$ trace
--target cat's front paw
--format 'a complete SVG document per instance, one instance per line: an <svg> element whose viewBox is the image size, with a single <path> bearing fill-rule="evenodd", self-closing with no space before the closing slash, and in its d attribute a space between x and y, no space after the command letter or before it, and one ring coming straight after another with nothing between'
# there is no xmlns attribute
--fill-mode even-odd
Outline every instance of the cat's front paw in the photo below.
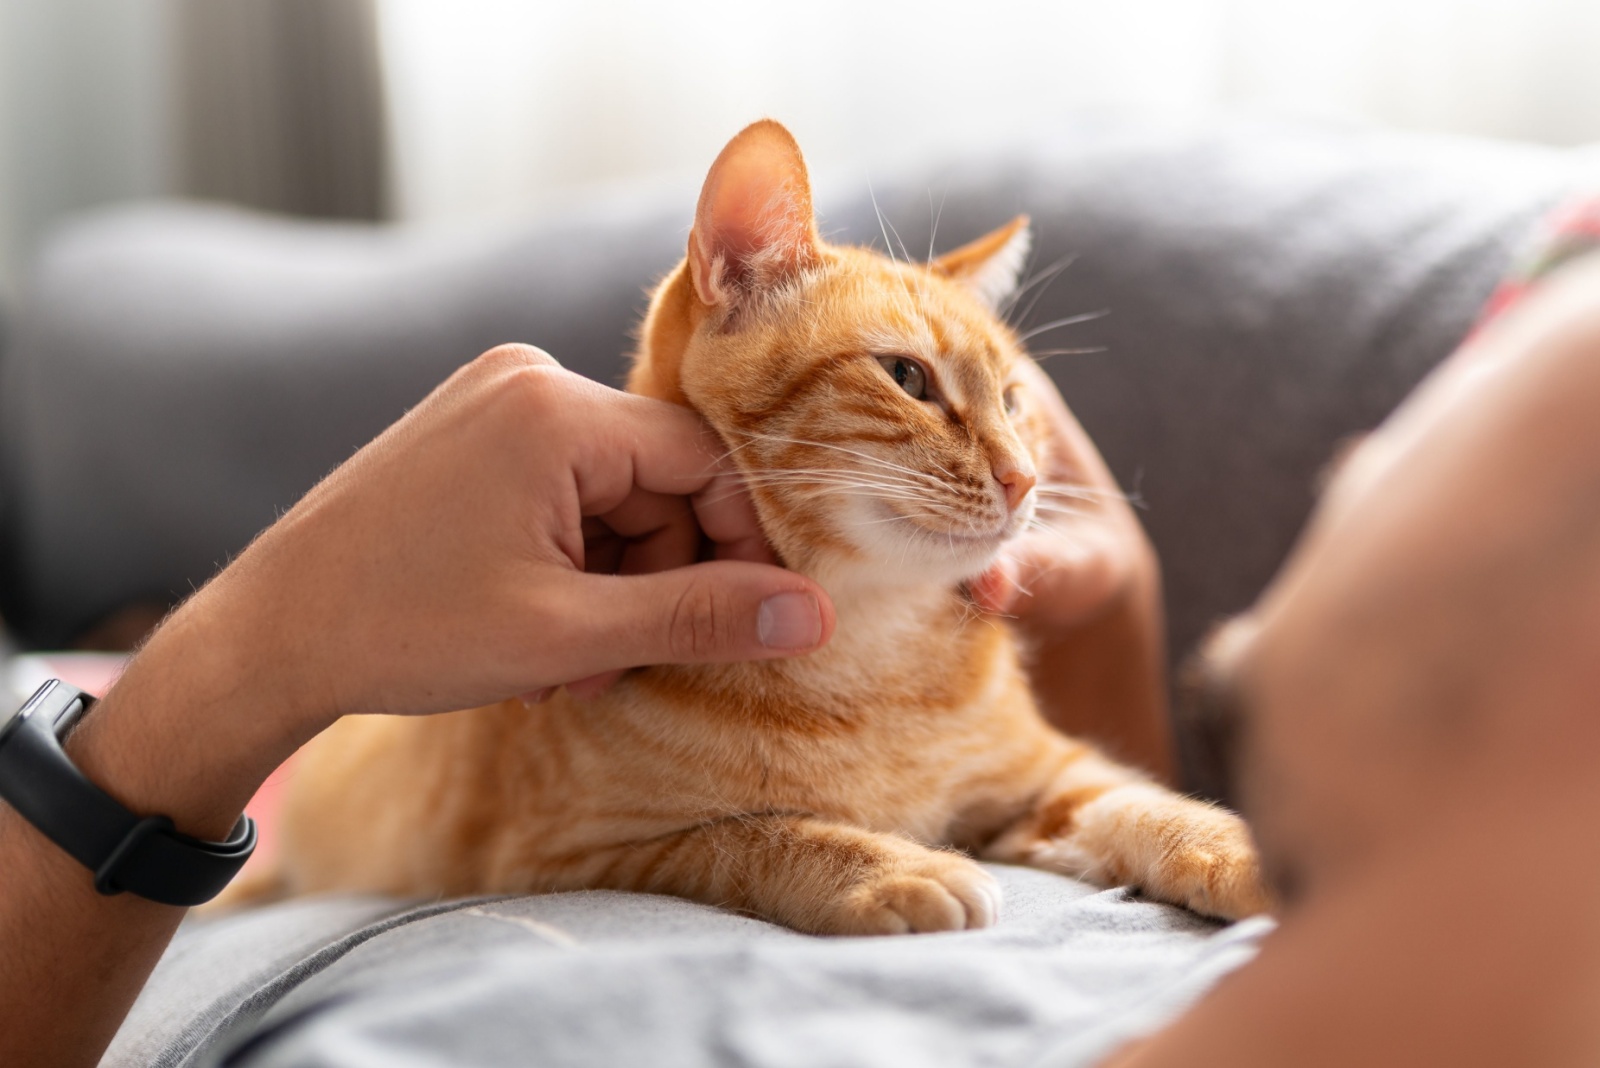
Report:
<svg viewBox="0 0 1600 1068"><path fill-rule="evenodd" d="M1149 896L1183 906L1201 914L1232 921L1269 911L1274 904L1262 874L1258 853L1244 820L1236 814L1221 807L1169 794L1158 788L1135 788L1112 792L1084 809L1083 818L1088 837L1100 839L1092 850L1102 856L1120 854L1120 881L1137 883ZM1115 847L1106 839L1117 838Z"/></svg>
<svg viewBox="0 0 1600 1068"><path fill-rule="evenodd" d="M1245 822L1237 815L1220 807L1179 796L1152 784L1135 784L1109 791L1073 811L1070 832L1057 838L1033 838L1038 829L1030 827L1002 840L990 855L1097 881L1105 885L1137 885L1150 897L1222 919L1235 920L1269 911L1274 903L1261 871L1258 854Z"/></svg>
<svg viewBox="0 0 1600 1068"><path fill-rule="evenodd" d="M1233 813L1206 806L1195 806L1203 811L1187 819L1172 848L1157 865L1160 886L1149 888L1159 895L1199 913L1227 920L1236 920L1270 911L1274 903L1264 880L1256 848L1243 820Z"/></svg>
<svg viewBox="0 0 1600 1068"><path fill-rule="evenodd" d="M1002 894L998 882L980 866L963 856L923 849L921 857L899 859L874 871L848 890L825 921L826 933L846 935L876 935L954 931L992 926L998 918Z"/></svg>

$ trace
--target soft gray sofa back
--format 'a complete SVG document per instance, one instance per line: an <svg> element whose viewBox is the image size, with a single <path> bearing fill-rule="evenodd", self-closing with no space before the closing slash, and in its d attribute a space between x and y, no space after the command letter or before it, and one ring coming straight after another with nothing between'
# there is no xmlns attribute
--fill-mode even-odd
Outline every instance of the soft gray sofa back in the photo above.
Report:
<svg viewBox="0 0 1600 1068"><path fill-rule="evenodd" d="M925 254L936 207L939 249L952 247L1023 211L1034 216L1039 267L1074 258L1029 308L1023 327L1106 308L1106 318L1039 335L1036 349L1104 347L1102 354L1052 356L1045 363L1127 487L1136 492L1166 568L1174 650L1187 649L1211 619L1246 606L1281 558L1310 506L1314 476L1339 437L1373 424L1460 338L1535 217L1573 181L1574 162L1561 152L1332 128L1237 122L1199 129L1081 118L1065 123L1030 150L876 183L876 200L908 249ZM52 646L128 600L182 597L323 474L477 352L502 340L534 341L585 374L617 383L647 286L680 256L697 190L688 186L603 197L514 225L448 233L300 224L189 204L133 208L89 218L56 237L40 260L0 376L0 526L4 539L0 610L24 641ZM837 240L883 243L864 175L844 175L820 184L823 229Z"/></svg>

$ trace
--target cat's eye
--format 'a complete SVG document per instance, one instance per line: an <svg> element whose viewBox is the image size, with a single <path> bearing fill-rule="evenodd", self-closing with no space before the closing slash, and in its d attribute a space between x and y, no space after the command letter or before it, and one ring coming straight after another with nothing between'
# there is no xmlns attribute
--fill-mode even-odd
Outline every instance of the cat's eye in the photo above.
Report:
<svg viewBox="0 0 1600 1068"><path fill-rule="evenodd" d="M1002 399L1005 412L1009 415L1017 414L1019 400L1019 388L1015 385L1010 385L1005 388L1002 394Z"/></svg>
<svg viewBox="0 0 1600 1068"><path fill-rule="evenodd" d="M927 376L923 367L916 361L904 356L878 356L878 361L888 374L908 395L917 400L926 400L927 388Z"/></svg>

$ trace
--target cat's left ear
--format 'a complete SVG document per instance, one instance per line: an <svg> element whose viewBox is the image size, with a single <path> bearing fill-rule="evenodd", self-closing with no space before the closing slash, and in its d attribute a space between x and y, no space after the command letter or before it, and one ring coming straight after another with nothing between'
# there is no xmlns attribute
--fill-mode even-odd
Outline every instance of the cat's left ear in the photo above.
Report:
<svg viewBox="0 0 1600 1068"><path fill-rule="evenodd" d="M697 296L706 304L730 310L745 295L777 287L818 261L820 240L815 225L808 174L797 143L787 129L771 119L750 124L729 142L712 166L702 190L688 247L688 262Z"/></svg>
<svg viewBox="0 0 1600 1068"><path fill-rule="evenodd" d="M930 269L959 283L970 291L992 311L998 311L1003 302L1014 293L1031 247L1031 233L1028 215L1019 215L1004 226L932 261L929 265Z"/></svg>

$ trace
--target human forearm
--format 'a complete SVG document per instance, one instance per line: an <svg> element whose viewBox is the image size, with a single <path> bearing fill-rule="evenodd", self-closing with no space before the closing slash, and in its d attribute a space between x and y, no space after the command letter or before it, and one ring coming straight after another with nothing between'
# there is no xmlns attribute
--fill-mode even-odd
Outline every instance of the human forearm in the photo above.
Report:
<svg viewBox="0 0 1600 1068"><path fill-rule="evenodd" d="M1153 774L1169 784L1176 784L1176 766L1166 681L1164 623L1158 571L1152 550L1148 552L1124 591L1103 612L1078 626L1036 637L1029 673L1045 713L1062 732L1096 741L1115 756Z"/></svg>
<svg viewBox="0 0 1600 1068"><path fill-rule="evenodd" d="M1164 620L1160 568L1155 551L1108 467L1049 379L1036 365L1026 364L1018 372L1027 387L1021 418L1036 420L1046 437L1034 518L1028 533L1011 543L997 564L971 584L978 605L1013 619L1030 649L1030 679L1047 716L1062 731L1104 744L1112 753L1176 785L1166 682Z"/></svg>
<svg viewBox="0 0 1600 1068"><path fill-rule="evenodd" d="M169 620L120 680L72 734L65 748L87 777L136 814L168 814L180 832L212 840L224 838L256 788L301 740L301 731L287 729L281 697L260 674L260 664L232 643L227 620L214 618L213 608L227 603L208 589ZM185 910L123 894L108 898L94 891L91 874L4 804L0 804L0 861L5 871L0 901L0 1065L94 1065L172 935Z"/></svg>

